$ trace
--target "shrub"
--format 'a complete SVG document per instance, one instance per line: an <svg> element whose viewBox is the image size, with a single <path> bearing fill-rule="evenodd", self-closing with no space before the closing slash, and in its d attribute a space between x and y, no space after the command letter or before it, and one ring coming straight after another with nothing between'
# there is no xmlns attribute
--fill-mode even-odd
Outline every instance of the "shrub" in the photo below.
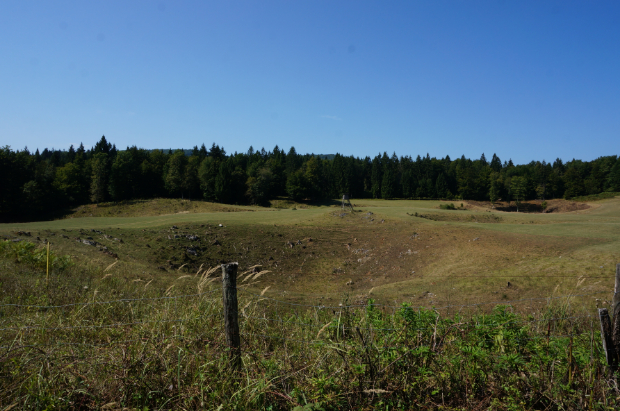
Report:
<svg viewBox="0 0 620 411"><path fill-rule="evenodd" d="M449 210L455 210L457 209L453 203L449 203L451 204L440 204L440 209Z"/></svg>
<svg viewBox="0 0 620 411"><path fill-rule="evenodd" d="M42 268L46 267L47 261L47 251L45 247L37 247L37 245L31 242L25 241L15 242L7 240L3 241L0 241L0 256L13 259L15 263L19 263L28 264L32 266ZM50 267L62 270L73 264L69 255L59 256L50 251L49 258Z"/></svg>

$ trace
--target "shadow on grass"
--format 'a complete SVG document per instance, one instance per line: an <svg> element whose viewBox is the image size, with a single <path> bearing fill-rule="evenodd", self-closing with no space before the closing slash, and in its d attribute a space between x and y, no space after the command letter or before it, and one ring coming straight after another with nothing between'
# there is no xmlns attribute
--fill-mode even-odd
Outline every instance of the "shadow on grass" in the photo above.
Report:
<svg viewBox="0 0 620 411"><path fill-rule="evenodd" d="M523 202L518 208L518 212L531 213L539 213L543 212L543 207L539 204L527 203ZM510 212L517 212L517 208L516 205L511 205L507 206L496 206L495 209L499 211Z"/></svg>
<svg viewBox="0 0 620 411"><path fill-rule="evenodd" d="M287 197L278 197L268 201L265 206L273 208L282 208L305 207L320 207L341 206L341 200L327 199L315 199L293 200Z"/></svg>
<svg viewBox="0 0 620 411"><path fill-rule="evenodd" d="M4 213L0 214L0 223L21 223L43 221L50 221L65 218L74 213L71 207L64 207L55 210L37 211L18 213Z"/></svg>

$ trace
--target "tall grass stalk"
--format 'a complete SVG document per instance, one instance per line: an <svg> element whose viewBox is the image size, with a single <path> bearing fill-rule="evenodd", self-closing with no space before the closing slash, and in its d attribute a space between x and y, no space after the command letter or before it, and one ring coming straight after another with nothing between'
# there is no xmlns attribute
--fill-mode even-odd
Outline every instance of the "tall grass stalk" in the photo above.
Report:
<svg viewBox="0 0 620 411"><path fill-rule="evenodd" d="M181 276L172 284L156 279L147 287L132 279L136 276L121 263L107 268L71 267L61 270L52 266L47 293L41 286L43 277L35 268L6 259L0 260L2 291L0 316L0 410L13 405L17 409L149 409L250 409L254 410L401 409L615 409L619 404L616 384L608 379L594 318L572 308L567 300L534 313L523 313L516 307L501 304L489 311L475 311L444 315L437 311L404 305L386 310L370 301L362 307L323 307L296 310L240 289L239 299L243 365L240 372L231 372L223 328L221 290L213 269L191 277Z"/></svg>

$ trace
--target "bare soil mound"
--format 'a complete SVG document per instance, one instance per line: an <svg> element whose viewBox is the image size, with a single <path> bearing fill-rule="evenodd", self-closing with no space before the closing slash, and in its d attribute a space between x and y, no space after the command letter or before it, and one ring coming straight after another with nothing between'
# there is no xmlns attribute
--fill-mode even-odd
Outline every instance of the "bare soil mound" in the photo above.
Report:
<svg viewBox="0 0 620 411"><path fill-rule="evenodd" d="M519 207L519 212L532 213L561 213L585 210L591 208L591 206L585 203L577 202L561 199L554 199L550 200L547 200L547 207L543 211L542 200L534 200L522 202ZM516 212L517 208L515 202L499 201L495 202L494 206L488 201L467 201L467 204L473 209L489 210L494 209L498 211L511 212Z"/></svg>

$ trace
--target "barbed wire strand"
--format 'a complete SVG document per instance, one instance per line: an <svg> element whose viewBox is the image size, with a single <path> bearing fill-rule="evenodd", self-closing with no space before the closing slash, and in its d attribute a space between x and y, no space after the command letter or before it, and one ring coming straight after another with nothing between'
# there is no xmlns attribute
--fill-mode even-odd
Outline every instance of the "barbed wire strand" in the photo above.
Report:
<svg viewBox="0 0 620 411"><path fill-rule="evenodd" d="M370 304L365 303L346 305L331 306L323 305L313 305L288 302L265 296L253 293L240 289L241 292L247 294L263 299L272 301L277 304L311 308L332 309L337 309L361 307L367 307L369 306L391 308L402 308L402 306L397 306L382 304L378 304L374 303ZM506 300L492 301L480 303L460 305L456 304L439 307L433 307L434 310L456 307L462 308L492 304L504 304L517 302L543 300L552 300L564 298L570 298L591 296L609 292L607 291L599 291L587 294L570 294L553 297L539 297L526 299L512 300ZM411 306L411 308L429 308L426 306Z"/></svg>
<svg viewBox="0 0 620 411"><path fill-rule="evenodd" d="M123 302L125 303L130 302L152 300L169 300L193 297L209 294L221 290L221 286L220 288L196 294L190 294L175 296L153 297L140 298L122 299L102 301L97 301L82 303L73 303L61 305L51 305L47 306L39 305L10 304L2 304L0 307L8 307L8 306L24 308L33 308L44 309L61 308L79 306L99 305L106 304L111 304L119 302Z"/></svg>

